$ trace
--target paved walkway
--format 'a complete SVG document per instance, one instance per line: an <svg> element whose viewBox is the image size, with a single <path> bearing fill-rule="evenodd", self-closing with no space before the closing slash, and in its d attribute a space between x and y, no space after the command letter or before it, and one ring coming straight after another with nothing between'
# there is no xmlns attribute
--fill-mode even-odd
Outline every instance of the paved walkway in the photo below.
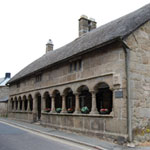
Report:
<svg viewBox="0 0 150 150"><path fill-rule="evenodd" d="M81 144L95 148L101 150L150 150L150 147L138 147L132 148L124 146L122 146L109 142L95 138L76 134L74 133L69 133L62 131L57 130L52 128L46 128L37 124L32 124L24 122L17 121L6 118L0 118L1 123L2 122L5 122L11 124L28 129L44 134L57 138L63 139L69 141L76 143Z"/></svg>

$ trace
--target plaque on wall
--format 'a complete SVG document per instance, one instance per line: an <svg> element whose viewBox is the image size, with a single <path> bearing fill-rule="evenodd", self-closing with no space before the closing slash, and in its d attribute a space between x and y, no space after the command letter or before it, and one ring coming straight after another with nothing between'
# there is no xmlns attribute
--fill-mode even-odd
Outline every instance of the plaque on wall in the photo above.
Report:
<svg viewBox="0 0 150 150"><path fill-rule="evenodd" d="M115 91L115 98L123 98L123 91Z"/></svg>

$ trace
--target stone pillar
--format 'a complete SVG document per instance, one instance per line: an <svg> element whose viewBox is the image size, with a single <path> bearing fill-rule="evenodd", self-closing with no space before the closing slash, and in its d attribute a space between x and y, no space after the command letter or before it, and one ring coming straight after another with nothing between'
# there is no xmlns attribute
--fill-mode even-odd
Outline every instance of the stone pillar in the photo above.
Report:
<svg viewBox="0 0 150 150"><path fill-rule="evenodd" d="M25 111L25 100L23 98L22 103L22 111Z"/></svg>
<svg viewBox="0 0 150 150"><path fill-rule="evenodd" d="M46 104L46 97L43 96L41 100L41 101L42 110L41 108L42 112L45 112Z"/></svg>
<svg viewBox="0 0 150 150"><path fill-rule="evenodd" d="M16 100L14 100L14 111L16 111Z"/></svg>
<svg viewBox="0 0 150 150"><path fill-rule="evenodd" d="M67 112L66 109L66 102L65 95L62 95L62 109L61 113L66 113Z"/></svg>
<svg viewBox="0 0 150 150"><path fill-rule="evenodd" d="M18 109L20 112L20 100L18 100Z"/></svg>
<svg viewBox="0 0 150 150"><path fill-rule="evenodd" d="M55 97L53 95L51 98L51 104L52 102L51 107L51 112L49 113L55 113L56 112L55 109Z"/></svg>
<svg viewBox="0 0 150 150"><path fill-rule="evenodd" d="M90 114L98 114L96 100L96 93L93 91L91 92L92 96L92 106Z"/></svg>
<svg viewBox="0 0 150 150"><path fill-rule="evenodd" d="M28 99L27 108L28 113L30 110L31 112L30 107L30 99Z"/></svg>
<svg viewBox="0 0 150 150"><path fill-rule="evenodd" d="M75 95L75 112L73 113L78 114L76 113L81 113L80 108L79 98L79 94L77 92Z"/></svg>

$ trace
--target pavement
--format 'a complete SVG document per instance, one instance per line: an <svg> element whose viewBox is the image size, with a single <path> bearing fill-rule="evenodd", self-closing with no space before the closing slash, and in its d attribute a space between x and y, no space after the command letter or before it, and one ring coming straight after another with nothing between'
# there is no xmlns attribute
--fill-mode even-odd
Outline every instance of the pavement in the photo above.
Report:
<svg viewBox="0 0 150 150"><path fill-rule="evenodd" d="M113 143L109 141L101 140L97 138L89 137L73 133L57 130L53 128L48 127L44 127L39 124L41 123L30 123L18 121L7 118L0 118L0 121L6 123L20 127L26 129L36 132L46 135L56 138L68 141L79 144L90 147L95 149L102 150L150 150L150 147L141 147L137 146L133 148L125 145L120 145Z"/></svg>

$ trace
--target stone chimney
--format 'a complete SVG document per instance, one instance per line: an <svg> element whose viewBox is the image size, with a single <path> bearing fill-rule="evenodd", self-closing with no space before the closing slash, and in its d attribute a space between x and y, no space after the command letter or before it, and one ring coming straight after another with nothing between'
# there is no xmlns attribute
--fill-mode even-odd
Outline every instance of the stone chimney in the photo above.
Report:
<svg viewBox="0 0 150 150"><path fill-rule="evenodd" d="M81 36L86 33L91 31L96 28L96 23L95 19L91 18L88 19L88 17L84 15L82 15L79 20L79 36Z"/></svg>
<svg viewBox="0 0 150 150"><path fill-rule="evenodd" d="M46 53L53 50L53 44L51 39L50 38L46 45Z"/></svg>
<svg viewBox="0 0 150 150"><path fill-rule="evenodd" d="M5 80L7 78L11 78L11 73L5 73Z"/></svg>

